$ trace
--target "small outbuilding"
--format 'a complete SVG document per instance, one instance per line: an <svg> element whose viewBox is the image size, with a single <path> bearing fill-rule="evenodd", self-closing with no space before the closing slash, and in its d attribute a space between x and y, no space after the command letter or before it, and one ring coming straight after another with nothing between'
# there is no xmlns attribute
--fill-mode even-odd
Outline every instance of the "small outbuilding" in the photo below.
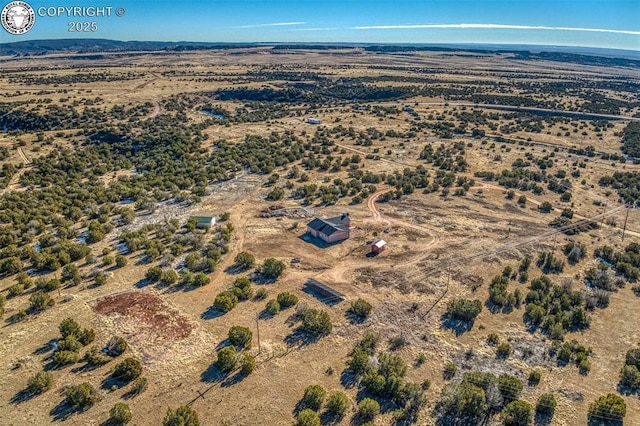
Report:
<svg viewBox="0 0 640 426"><path fill-rule="evenodd" d="M321 120L317 118L313 118L311 117L307 119L307 123L316 125L321 124Z"/></svg>
<svg viewBox="0 0 640 426"><path fill-rule="evenodd" d="M386 249L387 244L385 240L380 240L372 244L371 249L372 253L378 254L382 252Z"/></svg>
<svg viewBox="0 0 640 426"><path fill-rule="evenodd" d="M193 217L196 221L196 228L201 229L211 228L211 227L215 225L216 221L214 217L204 216L193 216Z"/></svg>

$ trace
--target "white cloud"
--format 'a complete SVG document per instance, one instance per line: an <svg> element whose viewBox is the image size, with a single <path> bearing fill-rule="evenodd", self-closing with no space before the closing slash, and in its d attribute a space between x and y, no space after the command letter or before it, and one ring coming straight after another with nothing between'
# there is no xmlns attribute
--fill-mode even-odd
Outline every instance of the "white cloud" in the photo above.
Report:
<svg viewBox="0 0 640 426"><path fill-rule="evenodd" d="M355 30L375 30L398 29L505 29L528 30L566 31L588 32L609 33L631 35L640 35L640 31L618 30L609 29L589 28L561 27L539 26L512 25L494 24L416 24L414 25L386 25L364 26L358 26L351 28Z"/></svg>
<svg viewBox="0 0 640 426"><path fill-rule="evenodd" d="M297 28L292 30L295 31L331 31L340 30L340 28L330 27L317 27L313 28Z"/></svg>
<svg viewBox="0 0 640 426"><path fill-rule="evenodd" d="M247 25L236 27L237 28L250 28L269 27L288 26L292 26L308 24L305 22L299 21L301 22L282 22L270 23L251 25Z"/></svg>

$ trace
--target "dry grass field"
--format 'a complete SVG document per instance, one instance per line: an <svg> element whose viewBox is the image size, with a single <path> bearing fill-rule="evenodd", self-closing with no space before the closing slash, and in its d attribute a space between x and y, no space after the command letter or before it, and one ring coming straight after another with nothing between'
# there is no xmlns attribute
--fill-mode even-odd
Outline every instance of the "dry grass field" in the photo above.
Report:
<svg viewBox="0 0 640 426"><path fill-rule="evenodd" d="M147 124L164 118L200 126L202 155L215 155L223 141L240 148L249 134L266 138L287 134L315 148L318 165L306 168L300 158L262 174L241 166L232 179L209 182L196 204L159 200L153 212L138 209L132 223L122 226L112 212L108 220L116 225L101 240L88 246L98 262L76 261L83 279L79 285L65 285L50 292L56 306L15 320L28 307L33 288L10 296L16 274L0 275L0 290L7 298L0 333L0 423L10 425L105 425L115 402L127 402L133 413L132 425L160 425L168 407L191 405L204 425L292 425L306 386L320 383L328 392L345 391L352 405L341 420L323 416L323 424L359 424L354 415L357 402L368 393L344 375L352 347L367 331L380 334L379 350L400 356L408 366L407 382L431 382L414 424L440 424L435 410L443 389L472 370L517 376L525 385L520 397L534 406L541 393L554 393L558 403L551 425L586 425L589 405L602 395L616 392L626 352L640 344L640 301L630 281L610 295L609 306L588 311L590 327L563 335L592 349L590 372L583 375L573 363L562 367L551 354L552 338L524 324L525 305L492 313L488 284L508 266L515 270L526 255L533 259L526 282L510 280L507 289L527 295L530 281L544 273L535 263L539 253L547 250L566 263L562 272L549 275L553 282L590 295L584 275L599 264L593 250L606 244L620 251L630 243L640 243L640 210L625 207L614 188L599 185L602 177L618 172L638 172L640 165L602 157L608 155L622 156L620 134L629 121L564 116L556 120L518 110L493 109L473 100L451 98L454 90L471 89L484 95L509 94L556 104L558 110L577 110L590 93L605 93L608 99L633 98L636 107L618 114L629 117L640 112L638 94L608 89L569 90L563 94L538 92L528 82L640 81L639 69L519 59L508 55L461 52L374 53L356 49L278 51L262 48L173 52L103 53L90 60L63 54L2 59L0 82L3 110L21 109L33 115L60 114L62 123L50 129L0 131L0 145L9 151L1 163L19 166L1 191L6 204L16 194L42 191L45 185L25 184L24 177L44 167L44 158L65 149L76 153L88 148L86 128L121 131L131 137L145 134ZM181 270L185 254L170 256L168 248L152 261L141 252L126 253L126 267L101 266L100 257L119 255L121 233L152 224L163 226L175 218L181 227L194 215L220 216L227 211L233 228L230 239L206 285L199 287L148 282L144 274L154 265ZM102 348L112 336L124 336L129 346L124 356L140 359L149 388L139 395L131 395L131 385L114 386L109 374L119 359L94 368L81 361L58 368L52 366L50 341L59 338L58 323L68 317L95 331L95 344ZM404 99L316 101L250 103L247 99L211 95L237 89L283 90L294 84L311 85L324 78L337 88L356 80L378 87L410 87L418 91ZM293 192L304 185L330 186L337 179L349 183L357 172L388 175L424 169L430 184L384 199L404 189L381 181L355 203L353 194L324 202L318 195L306 205ZM257 274L251 288L268 292L266 298L243 301L226 314L212 307L217 294L228 289L239 276L254 276L254 268L238 274L233 267L236 254L253 253L259 266L269 257L283 261L287 268L275 282L265 283ZM509 170L518 159L532 162L525 170L565 176L571 187L568 201L542 183L539 191L508 188L477 174ZM254 331L249 351L258 363L252 375L221 375L214 365L217 350L227 345L227 331L238 324ZM351 215L351 239L326 246L304 238L307 223L315 216L327 218L346 211ZM331 334L315 339L297 339L296 315L304 306L327 311L333 324ZM451 326L445 319L447 302L459 297L482 301L483 310L470 324ZM64 403L64 390L85 381L97 388L100 400L85 410L73 410ZM426 146L454 151L448 158L464 157L464 170L446 169L419 157ZM570 236L548 225L569 208L574 222L584 219L596 226ZM127 165L100 175L99 184L107 188L149 172ZM263 314L266 302L285 290L299 297L298 305L272 316ZM44 369L53 373L53 387L41 395L24 393L28 378ZM307 291L304 285L311 277L346 295L340 304ZM207 102L234 115L246 107L255 115L245 120L214 120L202 110ZM401 424L398 406L380 397L382 411L374 425ZM626 404L625 425L640 424L640 400L637 394L621 394ZM352 321L346 311L360 297L374 306L371 315L362 322ZM570 264L562 250L568 242L585 244L588 254L576 264ZM486 340L490 333L511 344L513 352L504 360ZM25 260L23 269L35 278L60 278L61 270L41 271ZM344 166L322 171L318 166L326 157L348 159ZM70 227L80 234L87 230L90 207ZM378 256L369 256L371 242L385 239L389 247ZM428 189L446 172L454 172L453 185ZM452 361L458 369L454 379L443 378L444 366ZM538 386L527 386L530 371L538 370L542 377ZM270 205L286 209L281 216L263 217ZM105 285L92 284L96 269L107 274ZM269 200L273 187L285 188L282 199ZM456 132L470 114L484 117ZM294 166L306 175L304 180L289 176ZM309 116L323 120L321 126L306 123ZM214 232L194 231L210 242ZM499 412L487 424L503 424ZM549 214L539 210L545 202L554 208ZM541 123L544 127L534 132L527 126ZM88 178L78 178L77 185L90 184ZM116 206L126 206L128 202L109 200ZM591 145L596 155L583 154ZM42 235L32 235L34 245Z"/></svg>

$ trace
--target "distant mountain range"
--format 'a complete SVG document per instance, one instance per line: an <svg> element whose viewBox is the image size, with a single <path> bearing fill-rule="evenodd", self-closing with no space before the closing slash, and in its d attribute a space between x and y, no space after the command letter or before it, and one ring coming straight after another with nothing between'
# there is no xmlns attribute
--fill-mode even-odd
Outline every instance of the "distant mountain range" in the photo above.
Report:
<svg viewBox="0 0 640 426"><path fill-rule="evenodd" d="M640 51L580 47L556 46L476 44L396 44L338 43L224 43L202 42L123 41L103 39L53 39L49 40L32 40L9 43L0 43L0 56L25 56L44 55L54 53L85 53L139 51L177 51L215 49L230 49L271 46L275 49L302 49L327 50L351 47L359 47L372 52L388 53L414 51L466 51L484 53L514 53L518 59L539 59L595 65L620 66L640 68Z"/></svg>

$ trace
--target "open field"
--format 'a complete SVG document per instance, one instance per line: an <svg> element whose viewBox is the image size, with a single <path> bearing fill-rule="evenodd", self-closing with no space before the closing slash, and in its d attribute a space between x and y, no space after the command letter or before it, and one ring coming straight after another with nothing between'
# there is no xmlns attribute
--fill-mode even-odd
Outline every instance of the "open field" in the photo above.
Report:
<svg viewBox="0 0 640 426"><path fill-rule="evenodd" d="M355 407L366 396L379 400L382 410L373 424L448 424L441 407L445 389L454 389L470 371L512 375L525 385L517 397L535 406L540 394L552 393L558 402L551 425L587 424L590 403L611 392L622 396L626 405L625 425L640 424L640 394L617 387L627 351L640 345L640 290L637 280L640 234L638 159L621 149L623 133L640 113L640 69L524 59L516 55L466 52L372 52L357 48L314 50L259 48L173 52L101 53L87 56L68 54L7 58L0 62L0 140L2 171L0 203L0 291L6 298L0 331L0 411L5 413L4 424L106 425L114 403L127 402L133 413L132 424L161 424L167 409L189 404L206 425L292 425L306 387L315 384L347 394L350 404L343 419L322 414L323 424L360 424ZM368 331L380 335L376 355L391 353L408 365L403 381L422 385L419 404L375 392L348 369L352 348ZM571 315L585 313L588 324L533 325L527 310L532 281L545 273L556 286L558 303L545 308L545 321L568 310L559 303L561 290L574 291ZM251 343L240 352L254 356L257 368L250 374L222 371L215 363L218 351L230 345L227 334L233 325L252 330ZM57 366L50 341L60 338L59 323L67 317L95 331L95 341L76 349L81 359ZM328 218L345 212L351 217L350 238L333 245L305 237L306 224L316 217ZM139 359L149 386L136 396L131 384L115 381L111 370L127 356ZM112 336L122 336L129 345L124 354L100 366L81 360L92 345L102 349ZM253 294L224 313L213 300L244 276L250 280ZM65 390L86 381L96 388L99 399L84 410L66 405ZM456 321L446 314L448 303L460 298L481 301L482 310L472 321ZM589 369L557 360L560 346L573 340L589 349ZM327 312L333 326L328 334L307 334L300 322L309 308ZM25 391L28 379L43 369L53 376L52 388L38 396ZM297 296L297 305L273 315L265 312L266 303L284 291ZM341 302L304 287L311 277L345 295ZM268 279L259 267L272 257L287 266L277 279ZM348 310L359 298L373 305L371 314L358 322ZM507 302L494 304L492 280L505 275ZM206 232L188 221L191 216L214 216L219 222ZM503 403L486 410L486 424L503 424ZM615 262L595 257L595 250L607 245L620 254ZM42 289L55 304L35 309L32 299ZM247 252L256 257L254 266L238 268L235 256ZM507 357L498 356L490 334L511 346ZM546 252L563 264L557 269L536 260ZM382 238L389 244L385 251L372 257L371 244ZM608 280L606 291L596 287L589 278L598 272ZM542 373L539 385L527 384L532 369ZM452 378L442 374L448 362L458 367ZM569 259L573 246L579 246L581 257ZM161 268L157 279L148 271Z"/></svg>

